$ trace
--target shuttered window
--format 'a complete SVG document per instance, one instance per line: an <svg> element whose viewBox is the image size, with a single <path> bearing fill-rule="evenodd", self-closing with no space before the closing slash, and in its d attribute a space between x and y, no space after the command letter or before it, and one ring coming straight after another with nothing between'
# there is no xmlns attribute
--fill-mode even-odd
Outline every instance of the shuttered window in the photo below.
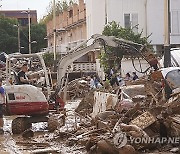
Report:
<svg viewBox="0 0 180 154"><path fill-rule="evenodd" d="M130 14L124 14L124 27L127 28L131 28L137 35L138 31L138 13L134 13Z"/></svg>
<svg viewBox="0 0 180 154"><path fill-rule="evenodd" d="M137 34L138 32L138 14L136 13L134 14L132 14L132 27L131 27L134 33Z"/></svg>
<svg viewBox="0 0 180 154"><path fill-rule="evenodd" d="M131 27L130 20L130 14L124 14L124 20L125 28L130 28Z"/></svg>

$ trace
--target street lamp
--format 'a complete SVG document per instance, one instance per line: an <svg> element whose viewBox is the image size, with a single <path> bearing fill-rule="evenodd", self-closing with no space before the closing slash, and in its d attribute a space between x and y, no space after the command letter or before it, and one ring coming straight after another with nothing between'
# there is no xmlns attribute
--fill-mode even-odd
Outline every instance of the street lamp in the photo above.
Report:
<svg viewBox="0 0 180 154"><path fill-rule="evenodd" d="M31 54L31 29L30 16L30 9L28 7L28 11L23 11L20 13L26 13L28 15L28 19L29 33L29 54Z"/></svg>
<svg viewBox="0 0 180 154"><path fill-rule="evenodd" d="M15 25L13 26L18 28L18 52L20 53L21 52L20 48L21 50L20 41L20 25L18 24L19 25Z"/></svg>

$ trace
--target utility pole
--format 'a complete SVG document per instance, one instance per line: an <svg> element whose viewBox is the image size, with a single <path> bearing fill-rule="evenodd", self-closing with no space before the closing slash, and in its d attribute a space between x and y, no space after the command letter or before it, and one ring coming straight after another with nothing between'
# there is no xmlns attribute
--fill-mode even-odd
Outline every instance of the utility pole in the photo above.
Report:
<svg viewBox="0 0 180 154"><path fill-rule="evenodd" d="M28 7L28 18L29 32L29 54L33 53L31 51L31 27L30 14L30 9Z"/></svg>
<svg viewBox="0 0 180 154"><path fill-rule="evenodd" d="M56 66L57 68L56 63L56 5L55 7L56 3L55 5L55 0L53 0L53 31L54 41L53 46L54 60L54 71L56 71Z"/></svg>
<svg viewBox="0 0 180 154"><path fill-rule="evenodd" d="M17 27L18 31L18 52L21 53L20 38L20 27L19 22L16 26L15 24L14 27Z"/></svg>
<svg viewBox="0 0 180 154"><path fill-rule="evenodd" d="M20 38L20 25L19 24L17 25L18 31L18 52L21 53Z"/></svg>
<svg viewBox="0 0 180 154"><path fill-rule="evenodd" d="M164 0L164 67L166 68L171 66L171 59L170 44L170 0ZM165 95L166 99L169 99L170 98L171 90L167 83L165 81Z"/></svg>
<svg viewBox="0 0 180 154"><path fill-rule="evenodd" d="M165 67L170 67L171 65L171 60L170 45L170 0L164 0L164 67L167 68Z"/></svg>
<svg viewBox="0 0 180 154"><path fill-rule="evenodd" d="M31 51L31 19L30 21L31 18L30 13L30 9L28 7L28 11L23 11L20 13L26 13L28 16L28 20L29 34L29 40L28 38L29 42L28 40L29 48L29 54L33 53Z"/></svg>

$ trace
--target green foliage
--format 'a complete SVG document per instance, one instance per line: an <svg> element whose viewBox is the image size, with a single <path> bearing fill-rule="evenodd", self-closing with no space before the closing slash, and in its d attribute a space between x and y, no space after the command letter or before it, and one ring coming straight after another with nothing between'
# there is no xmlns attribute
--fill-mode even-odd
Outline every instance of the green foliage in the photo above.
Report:
<svg viewBox="0 0 180 154"><path fill-rule="evenodd" d="M31 45L32 53L35 53L40 51L40 49L47 47L47 42L44 38L46 37L46 25L41 23L39 24L35 24L31 25L31 41L35 41L38 42L34 44L33 42ZM28 37L29 29L27 25L26 27L22 28L21 26L21 46L25 47L23 48L25 49L21 49L21 52L24 53L28 53L28 44L29 40Z"/></svg>
<svg viewBox="0 0 180 154"><path fill-rule="evenodd" d="M4 52L9 53L16 52L18 51L18 47L17 42L18 42L17 35L17 28L13 26L18 23L17 22L16 20L9 19L2 16L0 16L0 52Z"/></svg>
<svg viewBox="0 0 180 154"><path fill-rule="evenodd" d="M102 64L104 68L106 71L109 67L108 64L107 60L108 62L108 55L103 51L102 53L101 51L100 57L99 55L101 66Z"/></svg>
<svg viewBox="0 0 180 154"><path fill-rule="evenodd" d="M68 1L70 2L68 4L66 0L60 1L60 0L56 2L56 14L57 16L65 10L68 10L68 7L74 4L75 2L72 0ZM52 2L50 2L48 7L47 8L47 12L48 12L46 16L45 16L39 21L42 23L46 23L51 20L53 19L53 6Z"/></svg>
<svg viewBox="0 0 180 154"><path fill-rule="evenodd" d="M18 24L17 20L10 19L2 16L0 18L0 52L13 53L18 52L18 30L17 26L15 27L14 25L18 25ZM36 25L31 25L31 40L37 42L37 44L32 44L32 53L40 51L40 49L46 47L47 45L47 41L43 39L46 37L46 26L43 24L34 24ZM21 27L20 25L20 37L21 47L24 47L24 49L21 49L21 53L28 53L29 49L28 48L28 41L29 43L28 34L29 30L28 26L24 27Z"/></svg>
<svg viewBox="0 0 180 154"><path fill-rule="evenodd" d="M45 53L43 56L43 58L45 62L46 66L50 67L54 65L54 53L52 52L48 52L50 53ZM57 62L59 59L60 61L61 56L60 58L60 54L56 53Z"/></svg>
<svg viewBox="0 0 180 154"><path fill-rule="evenodd" d="M134 33L132 29L128 28L124 28L119 25L119 24L114 21L112 22L111 22L105 26L102 34L108 36L116 36L114 37L120 38L134 42L140 44L149 46L150 45L148 41L147 40L148 38L146 37L142 37L142 32L137 34ZM101 63L105 69L105 71L110 68L112 67L116 67L118 68L120 67L120 63L123 56L121 50L122 49L109 47L108 46L106 54L105 52L101 54L100 59Z"/></svg>
<svg viewBox="0 0 180 154"><path fill-rule="evenodd" d="M124 28L119 25L119 24L114 21L112 22L111 22L105 26L103 31L103 35L110 36L114 36L118 38L122 38L126 40L133 41L133 42L145 45L145 44L148 45L149 45L149 42L147 41L147 37L142 37L142 32L137 34L134 33L132 29L128 28Z"/></svg>
<svg viewBox="0 0 180 154"><path fill-rule="evenodd" d="M53 66L54 62L54 57L53 53L45 53L43 56L43 58L45 62L46 66L50 67Z"/></svg>

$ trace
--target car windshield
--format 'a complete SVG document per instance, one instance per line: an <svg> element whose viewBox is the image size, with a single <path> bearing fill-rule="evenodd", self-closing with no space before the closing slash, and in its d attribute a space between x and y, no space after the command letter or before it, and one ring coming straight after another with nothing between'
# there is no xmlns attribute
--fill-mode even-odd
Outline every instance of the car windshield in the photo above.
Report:
<svg viewBox="0 0 180 154"><path fill-rule="evenodd" d="M169 85L172 89L180 88L180 69L176 70L174 70L169 72L166 76L166 79Z"/></svg>

